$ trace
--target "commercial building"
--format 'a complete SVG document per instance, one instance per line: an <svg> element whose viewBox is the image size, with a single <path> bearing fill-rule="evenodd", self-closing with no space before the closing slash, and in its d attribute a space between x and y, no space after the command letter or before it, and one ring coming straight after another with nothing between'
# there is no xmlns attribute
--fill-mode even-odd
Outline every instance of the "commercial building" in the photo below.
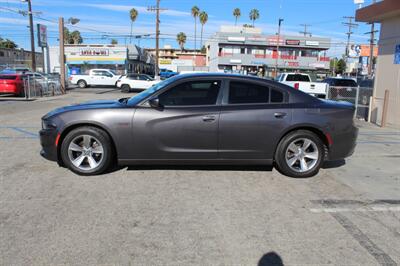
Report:
<svg viewBox="0 0 400 266"><path fill-rule="evenodd" d="M164 47L159 49L159 69L168 69L176 72L189 71L208 71L208 67L206 65L206 55L200 52L193 49L184 49L184 50L172 48L170 45L165 45ZM154 56L155 56L155 48L146 48L146 50Z"/></svg>
<svg viewBox="0 0 400 266"><path fill-rule="evenodd" d="M278 59L278 72L300 70L305 72L328 73L330 65L330 58L325 55L330 46L330 38L324 38L299 36L275 35L263 35L260 28L253 28L238 26L221 26L220 31L215 33L206 43L207 53L207 64L213 72L219 71L232 72L256 72L261 68L265 69L266 75L271 76L276 64L276 59ZM279 55L276 49L279 43Z"/></svg>
<svg viewBox="0 0 400 266"><path fill-rule="evenodd" d="M130 73L139 73L154 74L154 60L152 56L140 47L133 45L126 46L112 45L93 45L95 44L85 45L65 45L65 56L67 71L67 75L85 73L91 69L97 68L112 69L121 74ZM59 72L60 68L59 61L59 46L55 47L50 47L50 68L52 72Z"/></svg>
<svg viewBox="0 0 400 266"><path fill-rule="evenodd" d="M371 121L381 124L384 117L384 102L385 90L388 94L386 118L387 124L399 128L400 126L400 0L384 0L360 9L356 11L356 20L362 22L374 22L381 23L378 56L375 75L375 81L372 105Z"/></svg>
<svg viewBox="0 0 400 266"><path fill-rule="evenodd" d="M6 68L27 68L31 69L32 67L32 53L31 51L27 51L23 49L18 49L0 48L0 71ZM36 61L36 65L37 71L43 71L43 57L42 53L37 52L35 53Z"/></svg>

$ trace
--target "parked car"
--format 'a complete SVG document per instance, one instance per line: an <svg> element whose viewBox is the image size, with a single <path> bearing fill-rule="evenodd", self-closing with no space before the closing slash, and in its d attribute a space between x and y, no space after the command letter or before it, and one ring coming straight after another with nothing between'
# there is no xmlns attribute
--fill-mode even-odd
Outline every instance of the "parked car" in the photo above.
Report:
<svg viewBox="0 0 400 266"><path fill-rule="evenodd" d="M30 78L32 82L36 82L36 85L40 86L40 90L41 89L43 93L48 92L54 91L60 83L59 81L59 77L55 75L36 72L25 72L26 76Z"/></svg>
<svg viewBox="0 0 400 266"><path fill-rule="evenodd" d="M69 78L70 83L74 85L78 85L80 88L84 88L88 86L116 86L116 82L121 76L112 70L108 69L94 69L90 70L88 75L71 75Z"/></svg>
<svg viewBox="0 0 400 266"><path fill-rule="evenodd" d="M357 89L358 85L354 79L348 78L331 77L324 80L323 82L328 84L329 86L329 97L330 99L341 100L350 102L354 104L356 99Z"/></svg>
<svg viewBox="0 0 400 266"><path fill-rule="evenodd" d="M160 69L160 73L159 71L160 77L162 79L166 79L179 74L180 73L167 69Z"/></svg>
<svg viewBox="0 0 400 266"><path fill-rule="evenodd" d="M24 73L31 71L27 68L22 67L18 67L16 68L7 68L1 71L0 74L26 74Z"/></svg>
<svg viewBox="0 0 400 266"><path fill-rule="evenodd" d="M121 89L122 92L129 92L132 90L144 90L149 88L155 84L156 84L160 81L154 79L148 75L144 74L128 74L130 75L123 76L118 79L117 83L117 87Z"/></svg>
<svg viewBox="0 0 400 266"><path fill-rule="evenodd" d="M40 135L43 156L60 164L81 175L90 175L101 174L111 166L115 159L119 165L150 164L203 164L266 165L275 164L279 171L289 176L306 177L316 175L324 161L342 159L352 154L355 146L358 131L353 122L354 106L350 103L321 100L283 84L254 77L222 74L194 74L190 75L179 75L163 81L133 97L107 101L97 101L59 108L42 117L42 129Z"/></svg>
<svg viewBox="0 0 400 266"><path fill-rule="evenodd" d="M374 79L364 79L359 82L360 91L359 94L359 103L361 103L363 105L369 105L371 95L372 97L373 95L374 83Z"/></svg>
<svg viewBox="0 0 400 266"><path fill-rule="evenodd" d="M17 96L21 96L23 97L25 95L24 90L24 80L25 76L20 74L0 74L0 94L11 94Z"/></svg>
<svg viewBox="0 0 400 266"><path fill-rule="evenodd" d="M277 81L290 86L296 89L317 97L321 98L325 98L326 96L327 89L328 87L326 83L324 83L312 82L310 77L308 74L298 73L283 73L278 76Z"/></svg>

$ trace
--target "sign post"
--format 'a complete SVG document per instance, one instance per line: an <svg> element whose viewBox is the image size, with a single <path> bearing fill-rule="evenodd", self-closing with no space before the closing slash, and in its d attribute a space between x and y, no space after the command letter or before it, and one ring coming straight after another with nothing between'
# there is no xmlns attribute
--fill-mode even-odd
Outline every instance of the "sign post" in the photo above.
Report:
<svg viewBox="0 0 400 266"><path fill-rule="evenodd" d="M38 46L42 48L43 62L44 66L43 67L43 72L47 73L51 72L49 70L49 62L48 57L49 59L49 53L47 41L47 28L45 25L41 24L37 24L37 28Z"/></svg>

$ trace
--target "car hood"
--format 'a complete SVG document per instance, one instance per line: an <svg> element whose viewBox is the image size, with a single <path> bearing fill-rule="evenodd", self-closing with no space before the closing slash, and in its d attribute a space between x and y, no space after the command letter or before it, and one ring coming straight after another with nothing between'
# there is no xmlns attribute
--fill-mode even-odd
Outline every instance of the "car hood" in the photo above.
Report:
<svg viewBox="0 0 400 266"><path fill-rule="evenodd" d="M55 109L46 114L42 119L47 119L50 117L58 115L66 112L83 110L102 109L107 109L122 108L126 106L126 105L117 100L98 100L94 101L91 101L78 104L71 105Z"/></svg>

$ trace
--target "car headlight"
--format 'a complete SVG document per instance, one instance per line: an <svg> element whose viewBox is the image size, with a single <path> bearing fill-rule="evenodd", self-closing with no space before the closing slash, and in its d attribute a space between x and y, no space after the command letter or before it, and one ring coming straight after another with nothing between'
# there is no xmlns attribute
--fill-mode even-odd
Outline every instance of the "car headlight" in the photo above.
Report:
<svg viewBox="0 0 400 266"><path fill-rule="evenodd" d="M57 128L57 125L53 122L46 120L42 120L42 129L53 129Z"/></svg>

